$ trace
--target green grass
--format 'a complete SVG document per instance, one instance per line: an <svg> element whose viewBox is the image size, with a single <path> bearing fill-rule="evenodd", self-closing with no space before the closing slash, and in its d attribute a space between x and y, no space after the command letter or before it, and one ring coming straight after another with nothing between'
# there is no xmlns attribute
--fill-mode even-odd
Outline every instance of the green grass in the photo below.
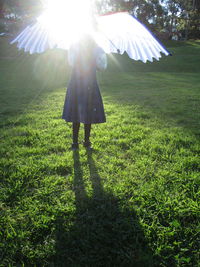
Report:
<svg viewBox="0 0 200 267"><path fill-rule="evenodd" d="M14 47L8 46L6 39L1 39L0 66L1 134L0 238L0 266L145 266L200 266L200 214L199 203L200 167L200 80L199 76L200 42L171 42L166 44L172 53L173 57L164 57L158 62L144 64L132 61L125 56L110 57L108 71L97 74L102 93L107 117L107 124L95 125L92 130L92 141L96 151L88 154L82 147L75 153L69 150L71 142L71 126L65 124L61 117L67 82L70 71L66 62L66 53L62 51L50 51L43 55L30 56L16 51ZM83 138L83 129L79 138Z"/></svg>

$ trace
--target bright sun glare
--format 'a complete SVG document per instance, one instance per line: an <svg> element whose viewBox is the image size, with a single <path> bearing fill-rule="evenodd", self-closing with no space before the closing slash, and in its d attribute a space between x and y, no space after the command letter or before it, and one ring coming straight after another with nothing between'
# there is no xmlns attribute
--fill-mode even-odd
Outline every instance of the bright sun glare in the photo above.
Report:
<svg viewBox="0 0 200 267"><path fill-rule="evenodd" d="M67 48L72 42L76 42L81 36L82 34L87 33L92 33L92 0L44 0L45 12L37 19L46 30L53 40L56 42L62 43L63 48Z"/></svg>

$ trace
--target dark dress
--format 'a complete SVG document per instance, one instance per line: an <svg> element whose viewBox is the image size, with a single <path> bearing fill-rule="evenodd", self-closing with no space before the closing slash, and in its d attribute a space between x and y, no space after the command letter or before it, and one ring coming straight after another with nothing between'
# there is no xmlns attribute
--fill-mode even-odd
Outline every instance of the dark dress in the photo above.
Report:
<svg viewBox="0 0 200 267"><path fill-rule="evenodd" d="M97 47L93 47L90 52L89 56L85 55L80 49L75 51L76 57L73 66L71 78L69 82L65 100L62 118L67 122L81 123L88 124L98 123L102 123L106 121L102 99L97 81L96 73L97 67L96 60L99 54L103 52L102 48Z"/></svg>

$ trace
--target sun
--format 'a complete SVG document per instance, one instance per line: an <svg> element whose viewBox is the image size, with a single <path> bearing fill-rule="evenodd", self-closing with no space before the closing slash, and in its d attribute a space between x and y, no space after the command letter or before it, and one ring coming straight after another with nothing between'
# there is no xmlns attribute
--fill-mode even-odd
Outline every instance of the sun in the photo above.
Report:
<svg viewBox="0 0 200 267"><path fill-rule="evenodd" d="M45 10L43 14L37 19L41 25L54 42L59 43L62 48L68 48L72 43L77 41L83 34L87 33L91 34L93 30L92 21L92 0L45 0L44 2Z"/></svg>

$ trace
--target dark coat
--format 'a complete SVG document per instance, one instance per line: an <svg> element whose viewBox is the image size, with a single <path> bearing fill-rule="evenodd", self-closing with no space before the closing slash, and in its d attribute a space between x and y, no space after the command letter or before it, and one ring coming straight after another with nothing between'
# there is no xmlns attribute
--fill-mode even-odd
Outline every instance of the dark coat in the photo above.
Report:
<svg viewBox="0 0 200 267"><path fill-rule="evenodd" d="M97 81L96 73L97 69L97 58L99 54L103 52L101 48L95 46L90 52L89 56L80 51L76 52L76 57L74 61L71 78L69 82L65 100L62 118L66 121L69 122L90 124L95 123L102 123L106 121L102 99Z"/></svg>

